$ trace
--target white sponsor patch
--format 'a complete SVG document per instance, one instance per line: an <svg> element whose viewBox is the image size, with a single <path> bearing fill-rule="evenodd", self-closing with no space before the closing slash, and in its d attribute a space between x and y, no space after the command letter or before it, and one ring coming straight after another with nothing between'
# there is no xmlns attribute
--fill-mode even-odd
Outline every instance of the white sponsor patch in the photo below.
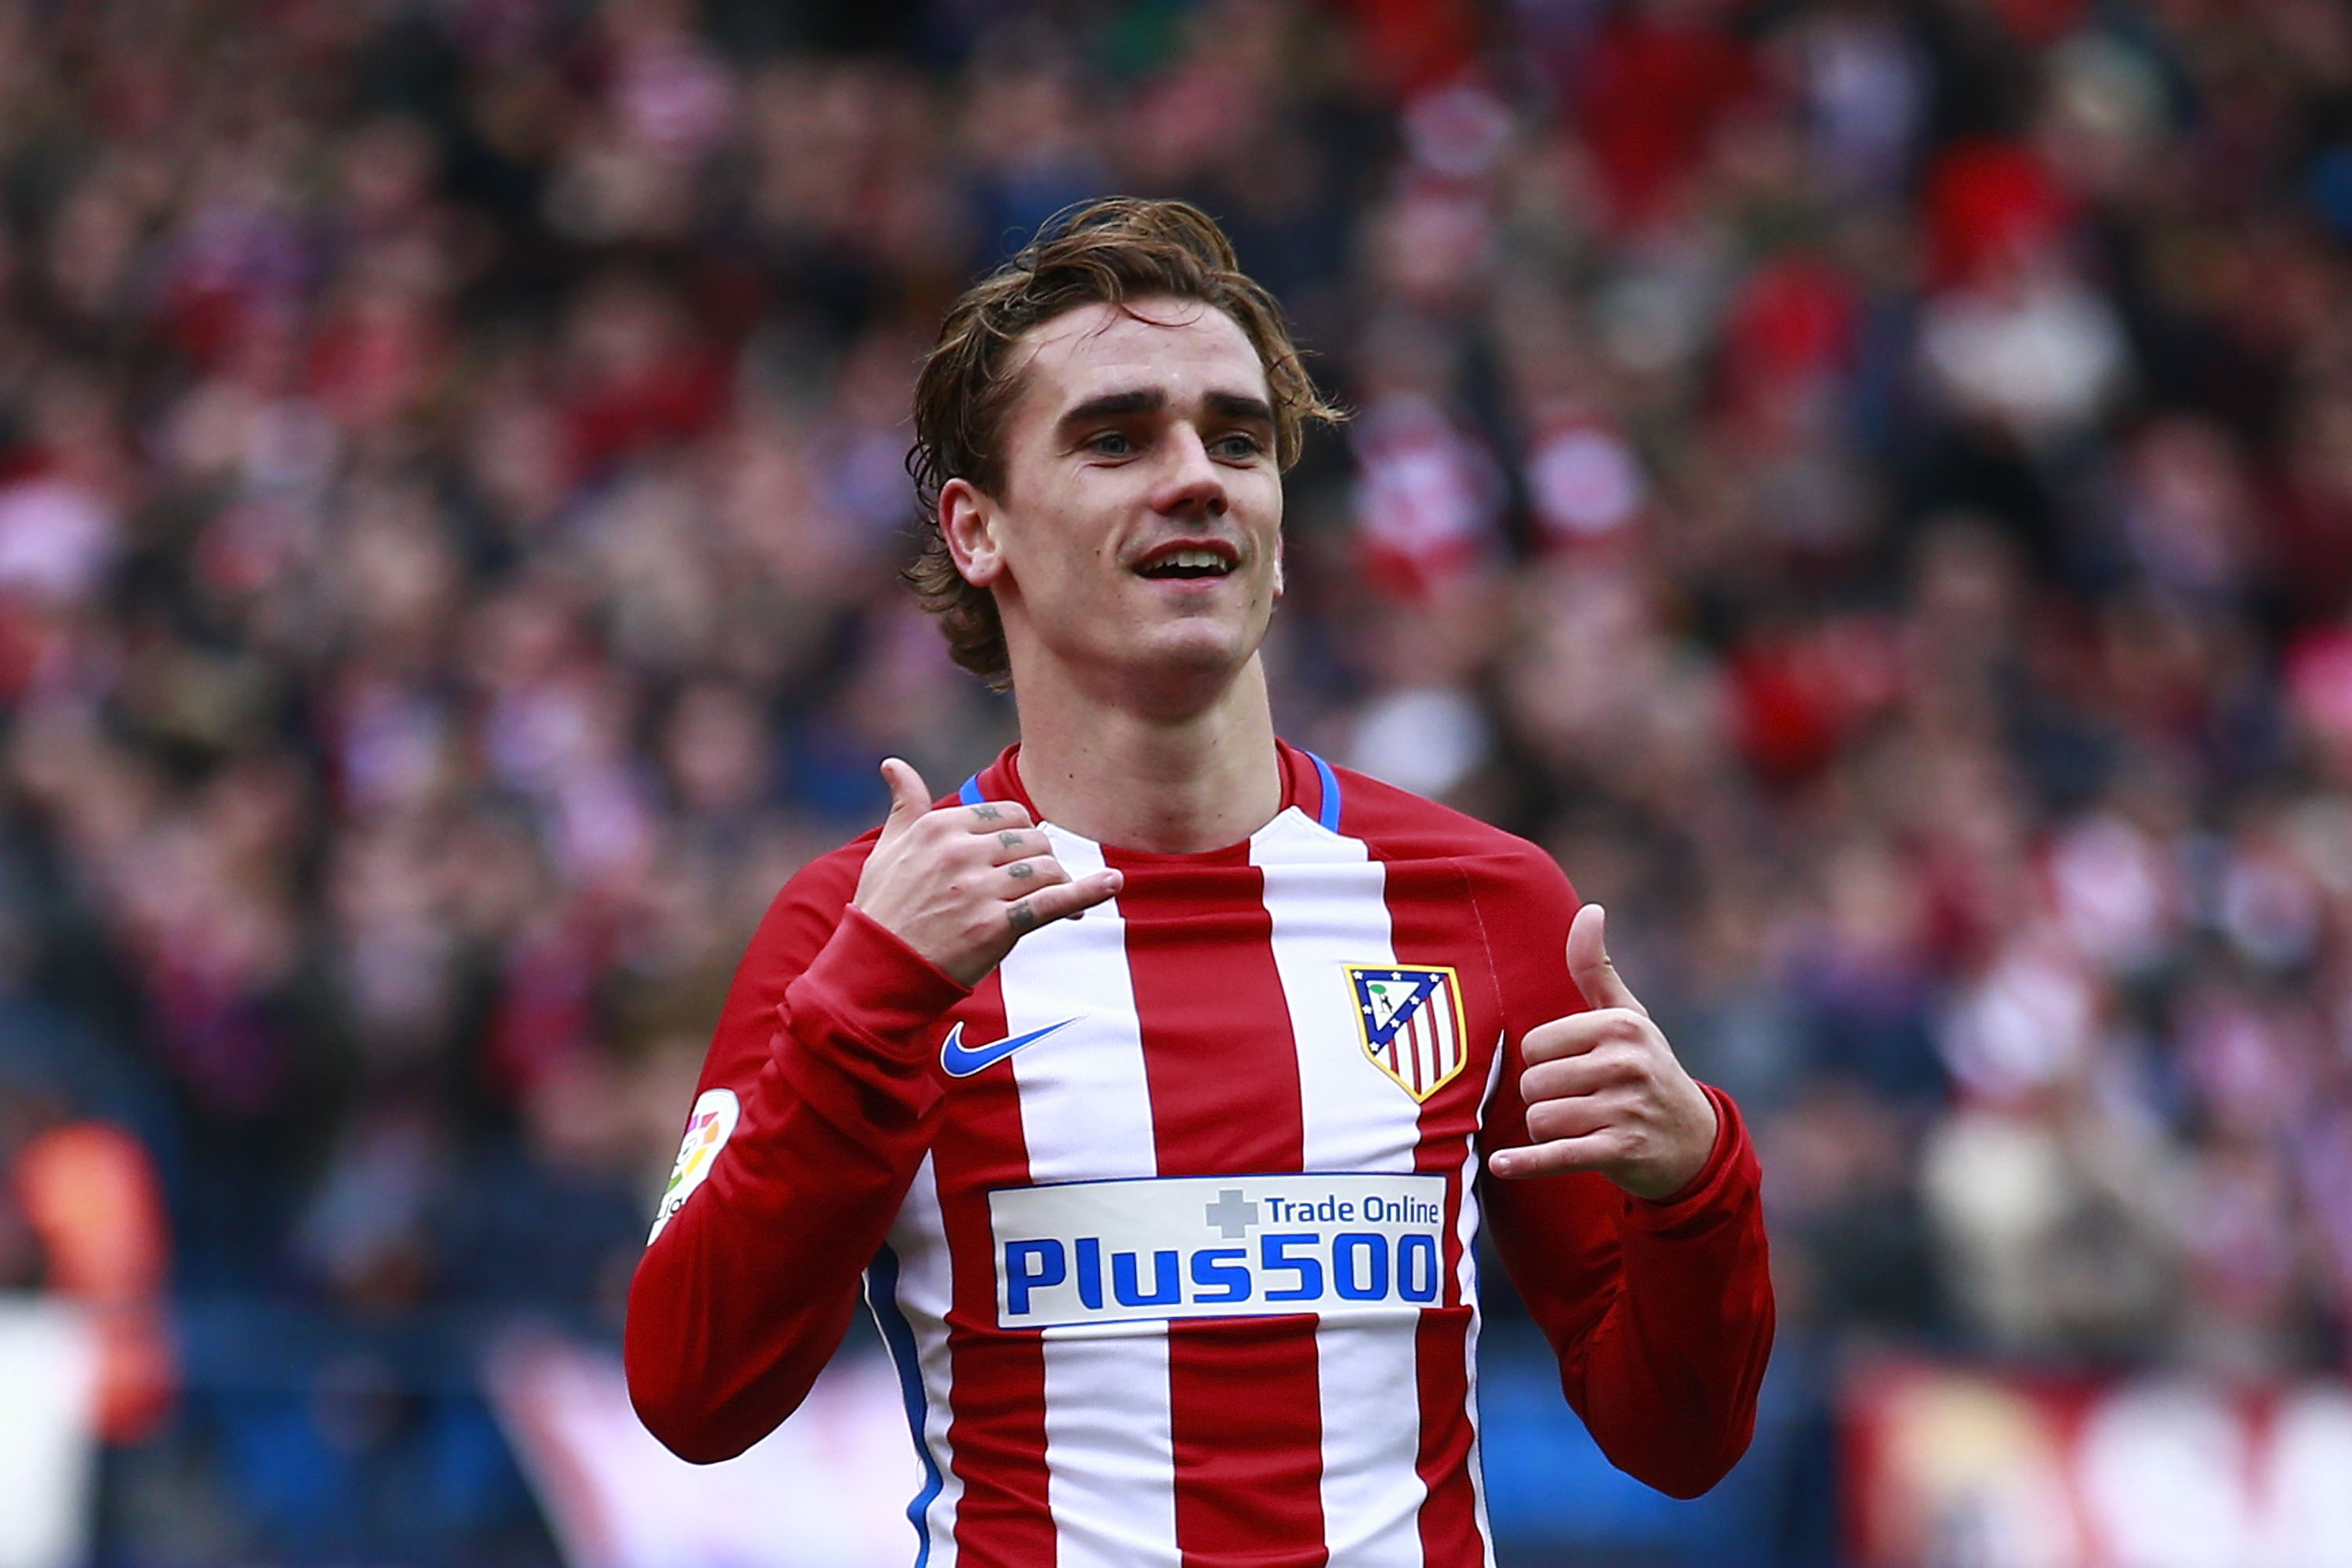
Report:
<svg viewBox="0 0 2352 1568"><path fill-rule="evenodd" d="M709 1174L717 1155L734 1131L740 1112L739 1098L730 1089L719 1088L706 1091L695 1101L678 1153L648 1237L648 1246Z"/></svg>
<svg viewBox="0 0 2352 1568"><path fill-rule="evenodd" d="M1440 1303L1445 1177L1433 1173L1329 1173L1139 1179L1054 1184L1000 1190L990 1194L1001 1328L1092 1326L1188 1319L1311 1313L1327 1320L1394 1316Z"/></svg>

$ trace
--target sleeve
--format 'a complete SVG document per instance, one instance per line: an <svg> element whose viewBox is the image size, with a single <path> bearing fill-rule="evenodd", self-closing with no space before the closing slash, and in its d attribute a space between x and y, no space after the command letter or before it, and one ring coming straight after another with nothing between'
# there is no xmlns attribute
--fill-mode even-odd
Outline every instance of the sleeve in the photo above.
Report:
<svg viewBox="0 0 2352 1568"><path fill-rule="evenodd" d="M630 1396L646 1428L681 1458L704 1464L740 1454L794 1411L839 1342L856 1307L860 1273L880 1246L929 1144L941 1096L927 1067L943 1014L969 992L848 903L863 858L856 846L806 868L777 899L740 964L704 1068L684 1149L631 1287L623 1347Z"/></svg>
<svg viewBox="0 0 2352 1568"><path fill-rule="evenodd" d="M1596 1173L1482 1184L1486 1212L1506 1268L1559 1358L1565 1395L1613 1465L1660 1490L1683 1499L1700 1495L1720 1480L1747 1449L1776 1323L1760 1195L1760 1169L1738 1110L1727 1095L1704 1085L1719 1115L1717 1142L1704 1168L1684 1190L1661 1202L1633 1197ZM1517 1080L1524 1065L1518 1046L1528 1029L1586 1006L1566 973L1565 933L1578 901L1559 870L1545 858L1535 870L1511 879L1502 919L1487 914L1486 927L1512 945L1495 955L1504 989L1507 1062L1481 1137L1487 1150L1521 1146L1528 1140Z"/></svg>

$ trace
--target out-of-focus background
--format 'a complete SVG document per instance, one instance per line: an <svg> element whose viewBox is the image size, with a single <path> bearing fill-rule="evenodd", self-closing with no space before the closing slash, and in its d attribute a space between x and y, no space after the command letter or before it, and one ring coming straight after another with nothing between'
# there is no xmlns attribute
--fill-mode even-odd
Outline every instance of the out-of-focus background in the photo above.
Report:
<svg viewBox="0 0 2352 1568"><path fill-rule="evenodd" d="M1560 1405L1548 1360L1508 1300L1493 1302L1484 1385L1492 1509L1506 1563L2307 1568L2352 1553L2352 8L2302 0L0 0L0 1563L541 1565L899 1563L913 1468L871 1340L856 1337L812 1408L736 1471L665 1467L620 1406L612 1356L624 1294L727 975L758 912L795 866L879 817L885 752L949 788L1011 737L1011 710L957 672L902 588L909 375L945 302L1057 207L1108 191L1187 195L1221 216L1357 418L1314 446L1290 487L1290 593L1267 654L1287 735L1538 839L1612 914L1617 960L1696 1070L1740 1097L1764 1151L1783 1333L1755 1451L1713 1498L1674 1505L1612 1477Z"/></svg>

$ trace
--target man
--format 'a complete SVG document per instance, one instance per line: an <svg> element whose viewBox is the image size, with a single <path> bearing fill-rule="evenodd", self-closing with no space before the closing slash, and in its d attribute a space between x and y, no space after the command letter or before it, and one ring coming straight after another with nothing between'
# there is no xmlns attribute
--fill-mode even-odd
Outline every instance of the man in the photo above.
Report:
<svg viewBox="0 0 2352 1568"><path fill-rule="evenodd" d="M1679 1496L1710 1487L1746 1448L1773 1324L1753 1154L1730 1101L1693 1083L1605 957L1602 921L1533 846L1277 742L1257 651L1281 588L1281 478L1319 404L1274 310L1209 219L1186 205L1118 200L1077 213L956 304L920 376L913 467L932 528L917 578L962 662L1016 694L1022 741L940 805L905 763L883 763L895 805L881 828L798 874L754 937L717 1033L678 1164L633 1289L625 1345L631 1392L649 1429L688 1459L730 1457L791 1413L845 1332L860 1279L900 1372L926 1482L911 1508L923 1563L1475 1565L1488 1558L1475 1449L1475 1234L1482 1211L1560 1360L1565 1391L1615 1463Z"/></svg>

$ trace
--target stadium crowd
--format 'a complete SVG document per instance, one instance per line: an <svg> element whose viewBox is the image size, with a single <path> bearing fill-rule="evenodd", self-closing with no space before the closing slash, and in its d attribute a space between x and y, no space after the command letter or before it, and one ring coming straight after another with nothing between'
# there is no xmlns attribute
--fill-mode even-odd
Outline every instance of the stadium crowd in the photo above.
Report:
<svg viewBox="0 0 2352 1568"><path fill-rule="evenodd" d="M1538 838L1612 914L1618 961L1695 1067L1747 1105L1764 1150L1784 1317L1796 1335L1908 1337L2045 1365L2168 1363L2249 1376L2346 1364L2352 1320L2352 12L2329 0L916 0L869 7L727 0L8 0L0 5L0 1283L81 1290L131 1323L118 1436L175 1431L158 1297L293 1300L365 1316L499 1304L615 1319L720 993L751 922L796 865L881 816L876 759L895 752L947 788L1010 738L1009 708L959 673L902 585L911 370L948 299L1066 203L1111 190L1190 195L1223 220L1355 417L1293 476L1290 594L1268 654L1287 735ZM40 1195L65 1132L130 1131L75 1150L113 1177L108 1218ZM146 1250L80 1268L94 1223Z"/></svg>

